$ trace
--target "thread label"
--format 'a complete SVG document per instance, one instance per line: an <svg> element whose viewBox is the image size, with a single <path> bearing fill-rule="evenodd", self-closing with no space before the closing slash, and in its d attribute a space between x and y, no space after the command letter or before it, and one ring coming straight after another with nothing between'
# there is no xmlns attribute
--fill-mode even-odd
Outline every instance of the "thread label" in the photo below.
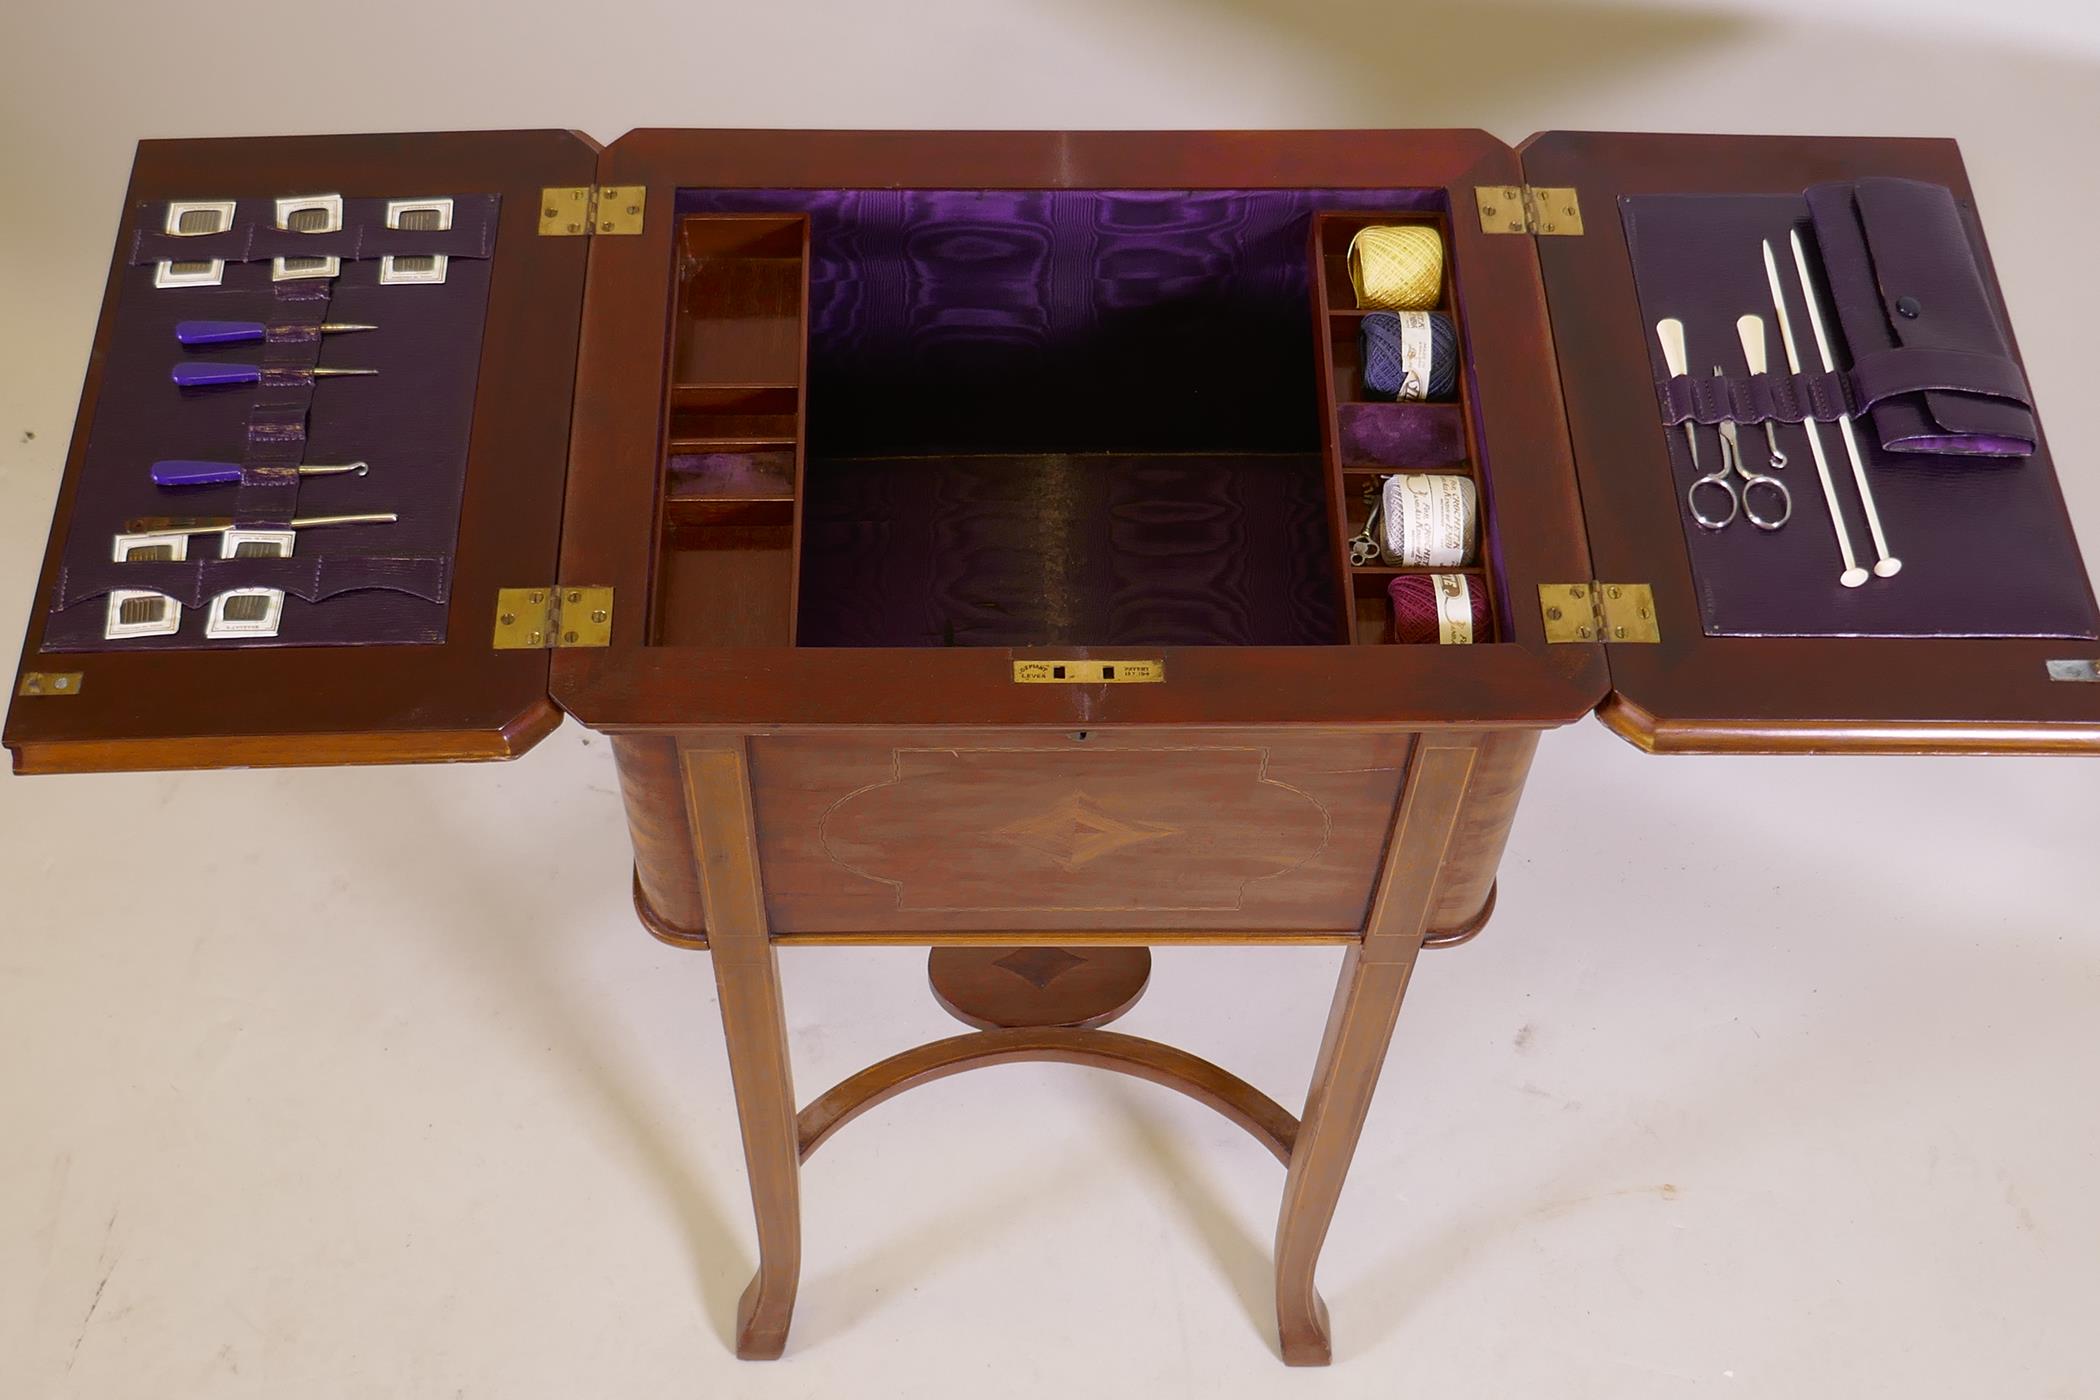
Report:
<svg viewBox="0 0 2100 1400"><path fill-rule="evenodd" d="M1398 318L1400 333L1401 380L1395 397L1397 401L1426 401L1433 365L1433 340L1429 312L1416 310L1392 313Z"/></svg>
<svg viewBox="0 0 2100 1400"><path fill-rule="evenodd" d="M1438 615L1438 640L1440 644L1471 644L1475 641L1469 579L1465 575L1437 573L1429 576Z"/></svg>
<svg viewBox="0 0 2100 1400"><path fill-rule="evenodd" d="M1475 488L1468 478L1447 474L1405 474L1387 478L1383 490L1384 552L1388 562L1414 567L1459 568L1471 562L1477 510Z"/></svg>

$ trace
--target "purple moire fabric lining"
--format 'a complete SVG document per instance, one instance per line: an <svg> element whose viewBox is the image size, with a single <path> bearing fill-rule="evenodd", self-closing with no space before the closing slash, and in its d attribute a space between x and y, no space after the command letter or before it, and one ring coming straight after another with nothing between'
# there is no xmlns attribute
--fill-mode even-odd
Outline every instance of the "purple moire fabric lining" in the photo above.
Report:
<svg viewBox="0 0 2100 1400"><path fill-rule="evenodd" d="M809 453L816 457L930 452L1307 451L1319 447L1308 240L1314 210L1402 210L1434 207L1436 192L1394 189L1140 190L681 190L681 212L808 212L812 225Z"/></svg>
<svg viewBox="0 0 2100 1400"><path fill-rule="evenodd" d="M686 190L681 212L805 212L811 215L809 429L799 641L808 646L1329 644L1340 632L1321 460L1309 238L1313 210L1418 210L1434 204L1425 190ZM1361 404L1343 432L1356 461L1439 466L1464 452L1455 409Z"/></svg>

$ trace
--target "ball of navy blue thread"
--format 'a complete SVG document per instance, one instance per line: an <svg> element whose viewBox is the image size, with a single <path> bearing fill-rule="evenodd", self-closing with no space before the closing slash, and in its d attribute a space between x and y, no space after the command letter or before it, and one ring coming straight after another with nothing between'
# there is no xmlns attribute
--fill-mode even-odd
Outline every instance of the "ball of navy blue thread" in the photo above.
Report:
<svg viewBox="0 0 2100 1400"><path fill-rule="evenodd" d="M1359 342L1362 378L1367 395L1383 400L1396 400L1403 380L1400 317L1393 312L1367 312L1360 323ZM1428 312L1431 346L1426 398L1430 401L1448 401L1455 396L1457 373L1457 336L1451 320L1441 312Z"/></svg>

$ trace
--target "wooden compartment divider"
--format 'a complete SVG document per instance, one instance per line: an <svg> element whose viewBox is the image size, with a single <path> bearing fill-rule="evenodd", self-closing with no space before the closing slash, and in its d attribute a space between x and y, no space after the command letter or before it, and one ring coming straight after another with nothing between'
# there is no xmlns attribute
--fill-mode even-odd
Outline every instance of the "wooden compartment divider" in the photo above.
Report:
<svg viewBox="0 0 2100 1400"><path fill-rule="evenodd" d="M1386 213L1315 211L1311 228L1312 298L1318 347L1316 355L1331 523L1336 535L1335 564L1344 610L1345 643L1384 644L1391 642L1388 582L1403 574L1463 573L1488 594L1490 622L1483 644L1501 638L1501 601L1493 572L1493 521L1486 479L1480 469L1472 391L1452 264L1452 244L1446 214L1411 210ZM1362 380L1358 337L1365 310L1357 306L1346 250L1357 231L1367 226L1404 223L1434 226L1445 247L1443 282L1437 309L1449 318L1460 336L1458 398L1451 402L1390 402L1367 397ZM1421 472L1469 476L1479 499L1478 542L1474 564L1457 569L1349 563L1348 544L1362 527L1370 509L1363 492L1388 476ZM1433 459L1370 463L1351 451L1341 423L1345 404L1352 414L1393 415L1436 430L1434 436L1454 449Z"/></svg>
<svg viewBox="0 0 2100 1400"><path fill-rule="evenodd" d="M665 403L659 548L651 613L651 637L657 644L727 646L793 644L807 409L809 222L807 215L711 214L683 216L677 235L677 295Z"/></svg>

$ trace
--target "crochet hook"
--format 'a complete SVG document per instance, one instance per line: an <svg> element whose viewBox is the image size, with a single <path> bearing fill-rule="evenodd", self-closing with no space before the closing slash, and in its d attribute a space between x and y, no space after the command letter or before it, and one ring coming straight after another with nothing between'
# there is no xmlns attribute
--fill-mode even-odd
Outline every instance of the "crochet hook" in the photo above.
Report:
<svg viewBox="0 0 2100 1400"><path fill-rule="evenodd" d="M357 323L325 323L313 326L297 325L268 325L259 321L217 320L185 320L176 323L175 334L178 343L186 347L214 346L262 341L273 338L304 338L308 335L323 335L376 330L377 325Z"/></svg>
<svg viewBox="0 0 2100 1400"><path fill-rule="evenodd" d="M377 375L377 369L316 367L264 366L197 361L177 363L171 370L171 378L177 386L186 389L248 384L295 382L302 379L327 377Z"/></svg>
<svg viewBox="0 0 2100 1400"><path fill-rule="evenodd" d="M1838 421L1877 554L1873 572L1878 577L1892 577L1902 569L1902 560L1891 554L1856 438L1850 415L1841 413ZM1829 372L1836 368L1819 305L1819 296L1810 272L1799 230L1791 232L1792 250L1808 311L1813 334L1824 371Z"/></svg>
<svg viewBox="0 0 2100 1400"><path fill-rule="evenodd" d="M139 517L125 521L123 532L127 534L221 534L243 526L230 518L194 517ZM400 517L390 512L299 517L269 528L301 529L334 526L395 523Z"/></svg>
<svg viewBox="0 0 2100 1400"><path fill-rule="evenodd" d="M1843 517L1818 429L1818 421L1810 416L1803 421L1843 563L1840 583L1846 588L1858 588L1868 581L1870 574L1858 564ZM1763 258L1781 339L1790 372L1798 374L1802 368L1771 243L1766 239L1762 244Z"/></svg>
<svg viewBox="0 0 2100 1400"><path fill-rule="evenodd" d="M242 478L242 468L238 463L180 459L155 461L150 468L151 480L160 487L174 487L238 483ZM366 475L369 469L367 462L358 462L330 465L300 465L293 469L299 476Z"/></svg>
<svg viewBox="0 0 2100 1400"><path fill-rule="evenodd" d="M1761 317L1755 314L1747 314L1737 319L1739 339L1745 355L1748 370L1753 376L1768 374L1764 327ZM1763 424L1768 446L1769 464L1773 470L1782 470L1787 464L1788 458L1779 445L1774 422L1767 418Z"/></svg>

